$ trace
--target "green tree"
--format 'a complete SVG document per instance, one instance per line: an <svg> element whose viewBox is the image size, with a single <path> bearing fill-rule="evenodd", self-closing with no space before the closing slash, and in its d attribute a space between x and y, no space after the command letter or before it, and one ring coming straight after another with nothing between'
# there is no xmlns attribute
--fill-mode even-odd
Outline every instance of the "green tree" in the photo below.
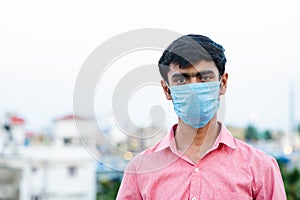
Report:
<svg viewBox="0 0 300 200"><path fill-rule="evenodd" d="M269 130L265 130L263 133L263 138L266 140L271 140L272 138L272 132Z"/></svg>
<svg viewBox="0 0 300 200"><path fill-rule="evenodd" d="M279 165L282 176L287 197L288 200L300 200L300 172L298 168L295 168L291 170L287 170L287 163L285 163L279 160L277 160L277 161Z"/></svg>
<svg viewBox="0 0 300 200"><path fill-rule="evenodd" d="M245 130L245 137L246 141L257 141L258 139L258 133L256 127L253 125L248 125L248 126Z"/></svg>
<svg viewBox="0 0 300 200"><path fill-rule="evenodd" d="M100 180L98 183L100 187L100 191L97 192L97 200L112 200L116 199L117 193L121 183L121 181L117 179L112 180L108 179L104 180Z"/></svg>

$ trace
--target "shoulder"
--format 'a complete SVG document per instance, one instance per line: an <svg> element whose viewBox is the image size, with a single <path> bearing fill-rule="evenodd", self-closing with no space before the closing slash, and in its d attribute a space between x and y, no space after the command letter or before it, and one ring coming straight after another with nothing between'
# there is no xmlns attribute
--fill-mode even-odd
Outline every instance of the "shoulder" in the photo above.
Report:
<svg viewBox="0 0 300 200"><path fill-rule="evenodd" d="M240 154L248 161L249 165L252 165L249 167L258 167L258 164L261 169L267 167L274 166L274 162L275 164L276 162L275 158L269 155L261 150L254 147L247 143L236 138L234 138L235 143L237 148L238 153Z"/></svg>
<svg viewBox="0 0 300 200"><path fill-rule="evenodd" d="M143 151L135 155L133 159L128 163L127 168L128 171L137 173L141 172L145 172L154 171L162 168L167 166L171 163L172 163L179 158L174 154L173 154L170 146L175 145L174 136L172 132L170 132L170 133L160 140L157 143Z"/></svg>
<svg viewBox="0 0 300 200"><path fill-rule="evenodd" d="M246 163L257 162L264 162L262 163L269 162L273 158L261 150L254 147L249 144L234 137L228 129L223 125L221 131L221 133L218 139L220 143L221 142L227 145L230 149L234 149L234 151L231 151L236 158L236 159L240 159L246 162Z"/></svg>
<svg viewBox="0 0 300 200"><path fill-rule="evenodd" d="M155 145L153 146L148 148L142 152L139 153L134 156L132 160L128 163L126 170L127 172L136 173L143 173L155 170L158 168L160 168L160 164L161 165L167 161L162 157L165 157L165 150L160 150L158 151L157 145Z"/></svg>

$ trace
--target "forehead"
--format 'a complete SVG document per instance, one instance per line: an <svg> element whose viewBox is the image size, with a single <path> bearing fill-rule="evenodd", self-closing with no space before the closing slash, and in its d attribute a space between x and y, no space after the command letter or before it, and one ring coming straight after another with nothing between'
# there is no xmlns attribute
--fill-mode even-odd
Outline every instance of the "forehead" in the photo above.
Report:
<svg viewBox="0 0 300 200"><path fill-rule="evenodd" d="M213 61L209 61L201 60L193 65L181 69L178 64L171 63L170 66L170 70L168 73L168 77L170 77L174 74L179 73L195 73L203 71L207 71L208 70L212 71L216 74L219 74L218 70L214 62Z"/></svg>

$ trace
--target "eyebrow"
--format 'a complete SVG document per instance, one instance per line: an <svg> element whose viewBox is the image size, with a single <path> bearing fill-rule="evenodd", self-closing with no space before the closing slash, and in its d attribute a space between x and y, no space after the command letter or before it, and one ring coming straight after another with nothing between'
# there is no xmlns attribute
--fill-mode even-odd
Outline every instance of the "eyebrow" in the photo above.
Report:
<svg viewBox="0 0 300 200"><path fill-rule="evenodd" d="M203 70L205 71L201 71L196 73L176 73L172 75L172 78L183 77L187 78L191 77L195 77L209 74L214 74L216 73L211 70Z"/></svg>

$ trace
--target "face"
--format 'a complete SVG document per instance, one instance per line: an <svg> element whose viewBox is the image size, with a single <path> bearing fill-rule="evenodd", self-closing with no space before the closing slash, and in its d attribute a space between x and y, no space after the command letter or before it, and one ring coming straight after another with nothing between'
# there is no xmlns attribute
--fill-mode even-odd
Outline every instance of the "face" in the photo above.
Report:
<svg viewBox="0 0 300 200"><path fill-rule="evenodd" d="M224 95L226 91L228 75L227 73L224 73L223 76L220 76L219 72L214 62L212 61L207 61L203 60L191 66L183 69L180 69L178 65L171 63L170 66L170 70L168 73L169 86L173 86L187 84L204 82L221 81L220 95ZM161 84L163 88L167 99L170 100L172 99L165 81L163 80L162 79Z"/></svg>

